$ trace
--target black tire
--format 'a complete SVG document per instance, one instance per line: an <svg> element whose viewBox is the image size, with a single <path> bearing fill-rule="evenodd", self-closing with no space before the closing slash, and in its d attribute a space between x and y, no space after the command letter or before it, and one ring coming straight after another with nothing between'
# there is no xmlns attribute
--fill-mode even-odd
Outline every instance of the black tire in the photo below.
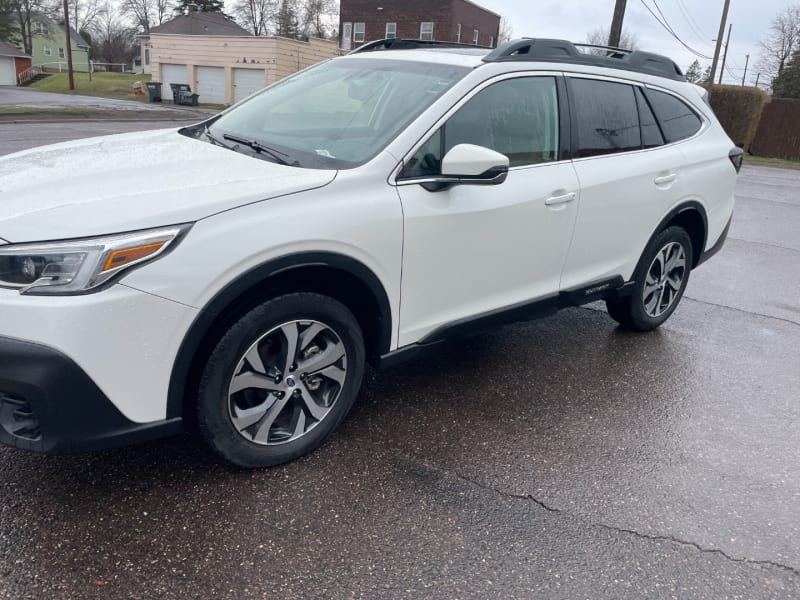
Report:
<svg viewBox="0 0 800 600"><path fill-rule="evenodd" d="M332 298L312 293L294 293L272 299L251 310L235 322L219 340L207 360L200 382L197 401L198 428L203 438L213 450L230 463L245 468L269 467L287 462L313 451L337 428L349 411L358 394L364 373L365 352L362 332L356 319L346 306ZM341 383L314 375L300 383L302 359L307 363L314 358L303 355L303 327L307 332L314 323L327 327L322 330L321 352L316 341L309 342L320 356L327 351L329 346L337 350L344 348L344 355L335 368L345 372ZM275 365L297 363L274 378L287 390L293 389L293 393L262 390L253 385L233 393L234 377L252 373L261 378L259 382L273 382L267 375L276 366L268 367L270 360L262 360L265 355L275 357ZM239 417L244 410L237 405L245 394L254 399L252 410L257 411L270 404L262 420L241 431L234 425L234 416ZM328 406L323 404L314 408L328 412L318 420L310 416L309 404L303 395L309 393L312 378L317 386L333 398ZM299 429L294 432L297 438L285 436L285 440L271 441L280 431L277 424L288 415ZM282 333L290 328L297 322L296 361L288 359L288 337ZM251 356L254 347L265 376L247 361L245 355ZM262 432L267 429L259 444L250 432L255 428ZM283 353L269 354L276 347L283 348ZM273 409L278 416L266 424ZM277 342L278 336L286 342L284 348ZM288 388L290 378L298 388ZM295 368L299 370L293 375L287 374ZM301 418L304 424L296 425Z"/></svg>
<svg viewBox="0 0 800 600"><path fill-rule="evenodd" d="M633 276L635 283L629 296L621 299L607 299L606 304L609 315L623 327L638 331L650 331L660 326L672 315L679 303L687 286L693 262L693 249L691 240L683 227L671 226L661 232L650 241L639 262ZM676 291L668 282L661 282L662 287L667 286L667 293L672 294L665 306L661 296L657 299L650 295L651 302L645 303L645 291L648 275L658 271L658 266L655 262L658 255L668 248L675 252L679 252L678 247L683 251L684 266L680 278L680 285ZM652 299L656 299L656 303L652 304Z"/></svg>

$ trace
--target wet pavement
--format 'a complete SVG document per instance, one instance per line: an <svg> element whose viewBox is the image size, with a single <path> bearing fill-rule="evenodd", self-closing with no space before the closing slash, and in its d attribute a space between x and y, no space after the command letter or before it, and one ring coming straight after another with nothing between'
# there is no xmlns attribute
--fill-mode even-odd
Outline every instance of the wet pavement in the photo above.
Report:
<svg viewBox="0 0 800 600"><path fill-rule="evenodd" d="M222 465L189 436L85 457L46 457L0 448L0 598L682 598L797 598L800 594L800 232L800 171L745 166L740 181L737 210L728 244L717 257L693 273L685 300L661 330L645 335L621 332L597 304L452 345L385 373L370 372L352 414L330 441L312 456L268 471L244 472ZM0 125L0 153L9 149Z"/></svg>

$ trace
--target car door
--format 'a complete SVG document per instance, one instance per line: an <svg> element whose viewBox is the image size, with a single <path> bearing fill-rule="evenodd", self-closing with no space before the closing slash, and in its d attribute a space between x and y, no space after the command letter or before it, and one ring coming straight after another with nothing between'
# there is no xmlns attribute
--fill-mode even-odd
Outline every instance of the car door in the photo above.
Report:
<svg viewBox="0 0 800 600"><path fill-rule="evenodd" d="M562 158L560 146L566 132L559 116L559 99L563 97L563 83L558 76L516 75L489 82L460 102L433 133L411 152L397 181L404 214L404 241L399 340L401 345L430 340L434 330L536 300L555 296L577 213L578 183L572 164ZM509 156L510 168L506 181L498 185L457 185L431 192L422 182L441 173L441 159L451 148L464 143L487 147Z"/></svg>
<svg viewBox="0 0 800 600"><path fill-rule="evenodd" d="M662 132L640 87L626 82L587 77L567 77L573 121L573 162L580 184L580 208L576 223L574 238L564 270L561 288L567 290L618 276L629 280L647 242L662 218L679 199L681 194L680 167L683 161L681 154L674 146L666 145Z"/></svg>

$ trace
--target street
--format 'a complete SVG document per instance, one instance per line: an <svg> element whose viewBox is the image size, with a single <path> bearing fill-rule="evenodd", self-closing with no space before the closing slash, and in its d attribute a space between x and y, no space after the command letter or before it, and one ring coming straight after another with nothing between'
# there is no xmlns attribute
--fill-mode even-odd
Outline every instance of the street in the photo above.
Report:
<svg viewBox="0 0 800 600"><path fill-rule="evenodd" d="M279 468L248 473L223 465L190 436L91 455L50 457L0 447L0 599L87 598L800 598L800 197L800 171L745 165L740 175L734 221L724 251L693 273L680 308L661 329L645 335L619 330L599 303L461 342L443 344L437 351L385 372L370 371L352 413L331 440L312 455ZM0 155L49 142L123 131L181 125L169 122L0 124Z"/></svg>

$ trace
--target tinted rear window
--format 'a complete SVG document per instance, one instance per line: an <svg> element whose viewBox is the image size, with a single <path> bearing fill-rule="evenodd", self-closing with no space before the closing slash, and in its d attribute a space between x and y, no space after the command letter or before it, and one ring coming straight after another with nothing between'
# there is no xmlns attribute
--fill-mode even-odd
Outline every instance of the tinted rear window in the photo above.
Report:
<svg viewBox="0 0 800 600"><path fill-rule="evenodd" d="M637 106L633 87L625 84L596 80L582 79L571 79L571 89L575 99L578 144L577 157L588 157L641 149L641 138Z"/></svg>
<svg viewBox="0 0 800 600"><path fill-rule="evenodd" d="M669 94L648 89L646 93L660 123L666 139L670 143L691 137L699 131L702 125L702 121L694 111L684 102Z"/></svg>

